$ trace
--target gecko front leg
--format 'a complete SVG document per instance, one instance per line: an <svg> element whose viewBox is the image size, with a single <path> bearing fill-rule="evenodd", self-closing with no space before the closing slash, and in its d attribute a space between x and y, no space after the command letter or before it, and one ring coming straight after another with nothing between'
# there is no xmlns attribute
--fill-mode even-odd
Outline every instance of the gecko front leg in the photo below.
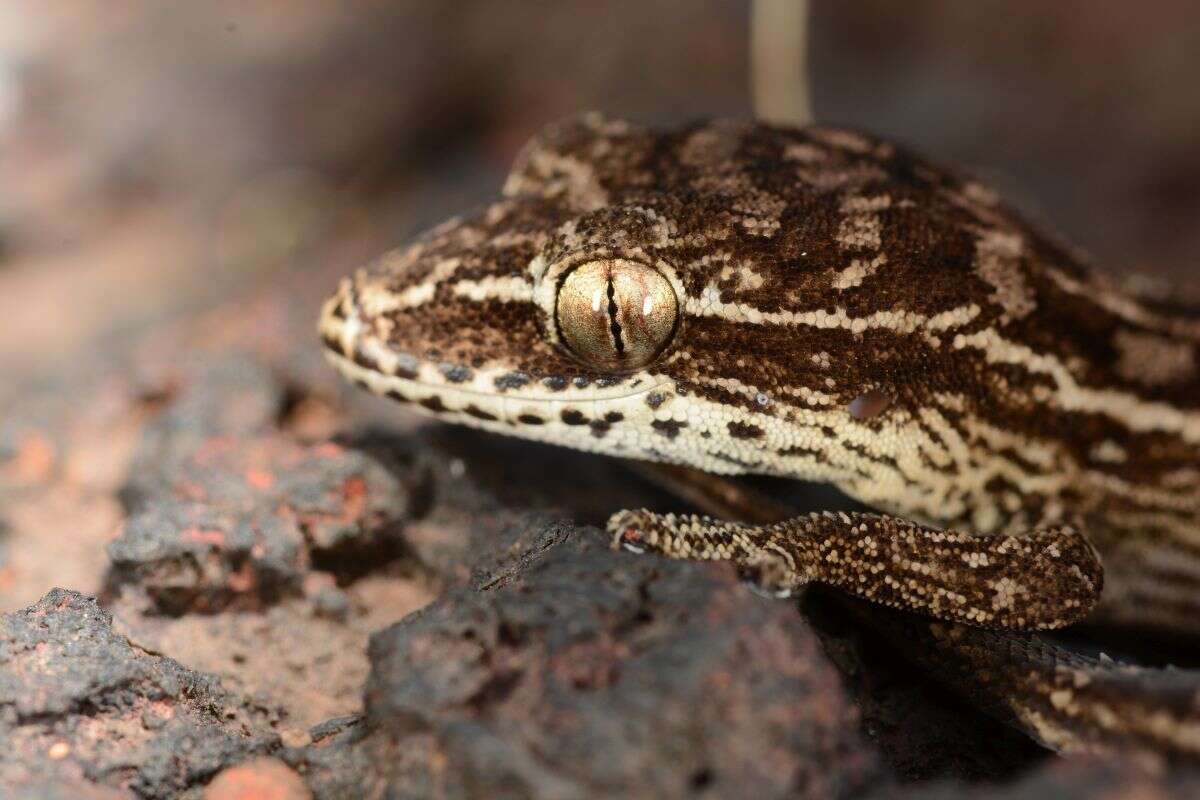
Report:
<svg viewBox="0 0 1200 800"><path fill-rule="evenodd" d="M978 536L924 526L895 517L861 513L817 513L767 525L751 525L692 515L658 514L641 510L617 512L607 523L615 545L683 559L732 561L764 590L781 597L810 582L820 582L877 603L979 627L1017 629L1052 629L1064 627L1086 616L1099 601L1104 573L1095 550L1077 530L1066 525L1039 529L1022 536Z"/></svg>

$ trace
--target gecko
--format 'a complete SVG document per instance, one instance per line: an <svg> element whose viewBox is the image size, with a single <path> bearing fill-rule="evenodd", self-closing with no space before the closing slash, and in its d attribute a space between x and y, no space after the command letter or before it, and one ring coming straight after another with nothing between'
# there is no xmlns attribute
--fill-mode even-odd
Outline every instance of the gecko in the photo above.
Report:
<svg viewBox="0 0 1200 800"><path fill-rule="evenodd" d="M344 279L323 307L318 326L327 357L344 376L363 388L449 422L583 450L675 465L714 477L758 474L831 484L873 511L821 513L758 524L685 514L619 510L607 525L615 546L677 558L730 562L764 591L782 598L815 581L862 600L865 615L908 654L989 710L1053 749L1069 752L1129 749L1152 758L1200 759L1200 675L1124 665L1070 651L1035 632L1079 622L1195 636L1200 628L1200 305L1149 284L1125 285L1095 269L1085 255L1042 233L983 184L872 135L831 126L789 127L725 118L660 131L592 112L545 128L520 153L496 201L446 222Z"/></svg>

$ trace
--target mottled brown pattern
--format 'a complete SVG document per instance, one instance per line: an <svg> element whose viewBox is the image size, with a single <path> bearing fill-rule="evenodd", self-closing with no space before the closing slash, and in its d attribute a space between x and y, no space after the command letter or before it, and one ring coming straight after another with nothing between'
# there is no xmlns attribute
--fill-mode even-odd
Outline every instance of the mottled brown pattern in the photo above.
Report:
<svg viewBox="0 0 1200 800"><path fill-rule="evenodd" d="M521 154L496 203L443 225L345 281L325 309L320 332L336 366L371 391L395 395L449 420L584 449L685 465L715 473L754 472L829 482L886 513L890 532L916 530L902 518L985 536L981 549L1037 529L1079 529L1101 554L1106 587L1095 619L1200 634L1200 309L1177 297L1138 295L1106 281L1067 249L1034 229L978 184L865 134L828 128L791 129L724 119L660 132L592 114L545 129ZM637 323L636 293L596 264L627 264L662 277L675 295L672 324L649 328L642 352L659 355L638 368L622 369L623 326ZM1074 619L1082 597L1065 584L1041 583L1045 595L1015 594L1010 619ZM944 571L937 558L927 581L979 599L986 589L972 570ZM563 281L587 264L608 296L580 293L566 312L557 304ZM716 524L695 534L695 549L724 535ZM899 567L878 564L877 579L909 579ZM571 353L570 341L596 343L591 354ZM911 597L898 603L945 613Z"/></svg>

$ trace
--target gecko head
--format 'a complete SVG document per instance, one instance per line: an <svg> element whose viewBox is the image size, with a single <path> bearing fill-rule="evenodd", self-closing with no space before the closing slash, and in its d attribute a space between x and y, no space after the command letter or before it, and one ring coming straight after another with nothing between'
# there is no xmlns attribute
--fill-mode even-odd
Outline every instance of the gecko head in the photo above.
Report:
<svg viewBox="0 0 1200 800"><path fill-rule="evenodd" d="M345 280L325 307L319 327L333 363L351 379L373 391L455 422L593 451L679 463L713 472L760 472L893 489L884 468L912 444L905 427L941 386L962 395L961 377L978 371L945 369L944 345L980 314L978 281L972 275L969 201L951 178L875 139L838 129L791 129L724 120L661 133L592 115L547 128L520 155L500 199L473 214L449 221Z"/></svg>
<svg viewBox="0 0 1200 800"><path fill-rule="evenodd" d="M674 383L662 366L667 353L678 343L683 322L681 277L670 264L637 243L640 227L625 220L623 237L611 237L626 209L601 209L575 214L555 203L525 198L501 200L470 217L452 220L343 281L323 308L319 328L330 360L345 375L366 389L454 422L590 450L644 457L664 457L650 448L657 410L673 392Z"/></svg>

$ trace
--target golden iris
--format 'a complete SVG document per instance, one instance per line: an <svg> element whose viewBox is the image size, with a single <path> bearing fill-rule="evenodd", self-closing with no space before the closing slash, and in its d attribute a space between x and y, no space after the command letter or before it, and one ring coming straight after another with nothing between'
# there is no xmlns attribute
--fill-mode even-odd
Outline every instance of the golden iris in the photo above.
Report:
<svg viewBox="0 0 1200 800"><path fill-rule="evenodd" d="M574 356L588 366L609 371L628 371L644 366L656 358L670 342L678 321L678 302L672 286L659 271L638 262L622 259L602 259L584 263L571 271L559 285L555 308L556 322L562 342Z"/></svg>

